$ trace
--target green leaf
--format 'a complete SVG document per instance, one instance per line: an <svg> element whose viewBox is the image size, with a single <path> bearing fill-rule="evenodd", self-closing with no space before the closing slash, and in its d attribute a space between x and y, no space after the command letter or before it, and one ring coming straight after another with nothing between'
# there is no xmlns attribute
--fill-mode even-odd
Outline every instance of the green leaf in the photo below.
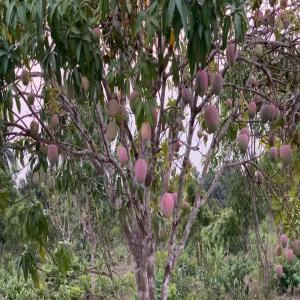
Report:
<svg viewBox="0 0 300 300"><path fill-rule="evenodd" d="M37 3L37 14L40 20L41 19L43 18L43 1L39 0L35 3Z"/></svg>
<svg viewBox="0 0 300 300"><path fill-rule="evenodd" d="M199 53L200 60L202 67L204 67L206 62L206 60L207 48L205 39L201 39L198 43L197 47L195 48L198 49L198 53Z"/></svg>
<svg viewBox="0 0 300 300"><path fill-rule="evenodd" d="M0 49L0 57L5 56L3 55L8 55L8 52L2 49Z"/></svg>
<svg viewBox="0 0 300 300"><path fill-rule="evenodd" d="M153 107L151 102L150 101L146 101L148 102L145 102L143 108L144 106L144 110L145 118L148 122L149 120L150 125L154 126L154 121L153 117L152 110Z"/></svg>
<svg viewBox="0 0 300 300"><path fill-rule="evenodd" d="M60 244L56 251L55 252L55 260L57 264L58 268L61 273L65 274L70 270L73 257L72 254L71 250L68 245L64 244Z"/></svg>
<svg viewBox="0 0 300 300"><path fill-rule="evenodd" d="M212 14L211 9L209 5L209 1L205 1L202 7L201 15L202 19L201 17L201 23L205 26L203 27L209 28L209 26L211 22L211 16Z"/></svg>
<svg viewBox="0 0 300 300"><path fill-rule="evenodd" d="M21 24L24 25L26 24L26 7L22 5L17 5L17 12L18 18Z"/></svg>
<svg viewBox="0 0 300 300"><path fill-rule="evenodd" d="M175 7L175 0L170 0L167 11L166 22L167 27L169 28L171 25L174 13Z"/></svg>
<svg viewBox="0 0 300 300"><path fill-rule="evenodd" d="M221 48L223 51L226 47L227 45L228 34L231 26L231 20L230 16L226 16L224 20L223 30L222 37L222 44Z"/></svg>
<svg viewBox="0 0 300 300"><path fill-rule="evenodd" d="M8 114L10 122L14 122L14 116L12 110L9 110Z"/></svg>
<svg viewBox="0 0 300 300"><path fill-rule="evenodd" d="M174 34L177 47L179 47L179 35L182 28L182 24L180 16L178 10L175 10L173 24L173 32Z"/></svg>
<svg viewBox="0 0 300 300"><path fill-rule="evenodd" d="M187 23L188 11L189 10L185 9L185 0L183 3L182 0L175 0L176 6L179 12L181 19L181 21L185 31L186 33L188 30L188 25Z"/></svg>
<svg viewBox="0 0 300 300"><path fill-rule="evenodd" d="M26 256L23 256L21 259L21 263L23 274L23 275L26 281L28 278L28 263L26 259Z"/></svg>
<svg viewBox="0 0 300 300"><path fill-rule="evenodd" d="M136 37L136 36L140 30L142 26L143 20L144 22L145 16L146 16L144 11L141 11L138 15L136 20L134 28L134 32L133 36Z"/></svg>
<svg viewBox="0 0 300 300"><path fill-rule="evenodd" d="M116 184L117 188L117 196L123 195L122 194L123 188L122 184L122 180L120 176L118 176L117 179L117 186Z"/></svg>
<svg viewBox="0 0 300 300"><path fill-rule="evenodd" d="M18 96L15 96L15 101L18 112L20 115L21 107L20 100Z"/></svg>
<svg viewBox="0 0 300 300"><path fill-rule="evenodd" d="M25 218L25 222L24 227L27 238L30 241L44 241L44 243L47 239L48 233L48 223L43 211L39 203L35 203L29 210Z"/></svg>
<svg viewBox="0 0 300 300"><path fill-rule="evenodd" d="M109 12L109 0L103 0L99 3L101 4L100 8L101 10L100 9L101 13L101 20L105 19L107 16Z"/></svg>
<svg viewBox="0 0 300 300"><path fill-rule="evenodd" d="M242 42L244 41L245 37L248 27L248 21L244 13L240 13L242 20Z"/></svg>
<svg viewBox="0 0 300 300"><path fill-rule="evenodd" d="M0 169L4 171L5 173L7 170L6 164L5 166L2 160L0 160Z"/></svg>
<svg viewBox="0 0 300 300"><path fill-rule="evenodd" d="M241 17L237 12L234 16L235 33L235 36L238 41L240 41L242 36L242 22Z"/></svg>
<svg viewBox="0 0 300 300"><path fill-rule="evenodd" d="M6 24L10 24L10 23L12 12L15 6L16 2L17 1L12 1L9 6L6 13Z"/></svg>
<svg viewBox="0 0 300 300"><path fill-rule="evenodd" d="M1 189L0 192L0 211L3 212L4 212L7 207L9 198L9 193L6 189L4 190Z"/></svg>
<svg viewBox="0 0 300 300"><path fill-rule="evenodd" d="M6 74L7 72L8 67L8 63L9 61L7 56L5 60L4 59L3 68L3 74Z"/></svg>
<svg viewBox="0 0 300 300"><path fill-rule="evenodd" d="M139 103L136 110L136 124L138 131L141 127L141 126L144 121L144 107L143 103Z"/></svg>
<svg viewBox="0 0 300 300"><path fill-rule="evenodd" d="M201 40L204 30L204 28L201 22L200 24L199 22L198 27L198 35Z"/></svg>
<svg viewBox="0 0 300 300"><path fill-rule="evenodd" d="M209 53L211 49L211 41L212 37L211 32L210 30L205 30L204 33L206 48L206 52Z"/></svg>
<svg viewBox="0 0 300 300"><path fill-rule="evenodd" d="M33 282L36 288L39 288L40 286L40 279L37 272L36 268L34 266L30 266L29 271L30 274Z"/></svg>
<svg viewBox="0 0 300 300"><path fill-rule="evenodd" d="M178 87L179 81L179 65L178 61L174 58L172 64L172 69L173 81L176 87L177 85Z"/></svg>
<svg viewBox="0 0 300 300"><path fill-rule="evenodd" d="M193 48L194 48L193 45L193 39L191 39L188 43L187 52L189 63L191 75L194 74L195 68L195 62L196 62L194 53Z"/></svg>
<svg viewBox="0 0 300 300"><path fill-rule="evenodd" d="M247 32L247 21L243 13L239 12L234 14L235 35L237 40L237 41L242 42L244 41L246 30Z"/></svg>
<svg viewBox="0 0 300 300"><path fill-rule="evenodd" d="M76 49L76 57L78 64L80 61L80 57L82 45L82 42L80 41L77 46Z"/></svg>

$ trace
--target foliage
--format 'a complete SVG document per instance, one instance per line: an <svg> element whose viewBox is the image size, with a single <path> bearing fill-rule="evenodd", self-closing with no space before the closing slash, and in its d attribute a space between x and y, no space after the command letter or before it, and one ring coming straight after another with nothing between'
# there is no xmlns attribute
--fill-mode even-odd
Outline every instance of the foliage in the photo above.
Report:
<svg viewBox="0 0 300 300"><path fill-rule="evenodd" d="M0 294L6 299L11 300L16 299L21 300L50 299L61 299L70 300L81 299L90 295L91 295L91 279L89 275L71 276L66 277L60 276L51 268L51 264L46 264L45 268L48 274L43 274L42 276L43 284L38 290L30 279L25 281L22 277L18 278L12 263L8 266L2 266L0 270ZM120 277L116 276L113 280L104 276L98 277L96 283L96 291L97 295L106 295L106 299L111 299L122 298L127 295L134 295L134 276L131 272Z"/></svg>
<svg viewBox="0 0 300 300"><path fill-rule="evenodd" d="M216 219L216 221L204 228L201 234L201 239L200 237L205 250L205 246L208 241L216 246L222 245L225 249L229 249L230 251L235 252L235 248L238 243L238 238L241 234L241 227L238 221L237 213L230 208L224 208L221 213Z"/></svg>
<svg viewBox="0 0 300 300"><path fill-rule="evenodd" d="M249 258L245 259L245 254L241 253L226 258L222 249L218 247L205 249L208 250L200 256L193 256L188 252L184 252L173 275L170 287L170 295L171 299L197 299L201 296L201 299L251 299L251 296L247 294L247 286L245 280L246 276L250 274L252 266L255 262L250 260ZM157 263L158 277L157 286L157 297L159 294L162 274L161 267L162 263L161 259L167 253L159 253Z"/></svg>
<svg viewBox="0 0 300 300"><path fill-rule="evenodd" d="M278 291L281 293L286 293L290 287L292 290L299 285L300 281L300 266L299 259L295 259L297 261L292 264L290 264L286 262L283 264L283 273L282 277L278 279Z"/></svg>

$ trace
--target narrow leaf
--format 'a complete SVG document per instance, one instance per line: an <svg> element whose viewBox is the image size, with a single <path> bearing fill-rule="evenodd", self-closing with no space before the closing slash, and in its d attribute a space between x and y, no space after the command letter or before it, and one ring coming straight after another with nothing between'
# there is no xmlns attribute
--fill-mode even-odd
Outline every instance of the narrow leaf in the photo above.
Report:
<svg viewBox="0 0 300 300"><path fill-rule="evenodd" d="M175 8L175 0L170 0L167 11L167 27L170 27L172 22L173 17Z"/></svg>
<svg viewBox="0 0 300 300"><path fill-rule="evenodd" d="M222 44L221 49L224 50L226 48L227 44L228 35L231 25L231 20L230 16L226 16L224 22L223 29L222 40Z"/></svg>

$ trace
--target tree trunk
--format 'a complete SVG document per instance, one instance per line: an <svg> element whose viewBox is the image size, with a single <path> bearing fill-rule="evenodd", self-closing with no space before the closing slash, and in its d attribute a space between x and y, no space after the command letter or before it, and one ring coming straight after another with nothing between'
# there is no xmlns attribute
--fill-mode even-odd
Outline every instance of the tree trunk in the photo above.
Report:
<svg viewBox="0 0 300 300"><path fill-rule="evenodd" d="M152 243L150 251L148 258L147 268L148 280L149 294L149 298L150 300L154 300L155 298L155 276L154 272L155 254L155 250L154 243Z"/></svg>
<svg viewBox="0 0 300 300"><path fill-rule="evenodd" d="M91 274L91 300L96 299L95 297L96 293L96 274L92 273ZM92 269L96 269L96 256L95 258L96 247L95 242L92 242L91 245L91 267Z"/></svg>
<svg viewBox="0 0 300 300"><path fill-rule="evenodd" d="M137 256L133 255L136 263L136 271L135 271L138 299L143 300L155 300L155 291L154 268L154 251L152 251L152 245L147 244L141 241L140 246L142 250L138 253L142 255Z"/></svg>
<svg viewBox="0 0 300 300"><path fill-rule="evenodd" d="M170 274L171 276L170 271L165 278L163 282L163 284L161 292L162 298L160 299L164 300L167 300L168 296L168 289L170 281Z"/></svg>
<svg viewBox="0 0 300 300"><path fill-rule="evenodd" d="M143 264L143 262L137 262L136 270L135 274L136 278L137 290L138 295L138 299L143 300L149 300L149 285L147 269L146 264Z"/></svg>
<svg viewBox="0 0 300 300"><path fill-rule="evenodd" d="M129 247L133 255L136 265L135 271L136 283L137 292L139 300L155 300L155 284L154 275L155 247L152 233L146 232L142 224L137 222L137 220L131 215L131 219L126 221L125 226L125 233Z"/></svg>
<svg viewBox="0 0 300 300"><path fill-rule="evenodd" d="M174 253L172 253L166 265L165 270L163 282L161 290L161 298L162 300L166 300L168 299L169 287L170 282L172 273L175 265L176 257Z"/></svg>
<svg viewBox="0 0 300 300"><path fill-rule="evenodd" d="M266 297L269 293L270 289L270 278L269 269L270 271L269 264L267 255L267 251L264 247L263 242L260 234L259 227L259 222L257 213L256 200L256 196L255 191L251 185L251 182L250 184L250 193L252 210L253 218L253 222L256 239L256 244L259 257L261 264L262 271L263 275L263 279L264 291Z"/></svg>

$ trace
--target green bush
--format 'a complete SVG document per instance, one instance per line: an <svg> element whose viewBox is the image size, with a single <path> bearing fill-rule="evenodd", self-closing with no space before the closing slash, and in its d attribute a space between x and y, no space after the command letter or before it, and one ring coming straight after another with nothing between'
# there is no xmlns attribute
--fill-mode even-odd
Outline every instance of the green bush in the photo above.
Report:
<svg viewBox="0 0 300 300"><path fill-rule="evenodd" d="M37 293L31 280L26 281L22 278L18 279L16 273L13 268L12 264L9 264L6 269L2 268L5 266L1 263L0 274L0 296L2 296L8 300L32 300L39 299Z"/></svg>
<svg viewBox="0 0 300 300"><path fill-rule="evenodd" d="M295 259L296 261L292 264L290 264L286 262L283 264L283 273L282 277L277 280L278 283L277 288L278 293L282 294L287 292L290 287L293 292L293 289L299 285L300 281L300 261L299 259Z"/></svg>
<svg viewBox="0 0 300 300"><path fill-rule="evenodd" d="M247 287L245 281L246 276L250 274L254 262L243 253L238 253L237 255L225 256L224 251L221 247L215 247L206 245L205 251L201 252L201 258L193 255L186 250L181 257L171 280L170 289L170 295L169 299L173 300L178 299L201 299L205 300L220 299L251 299L247 294ZM158 252L156 259L156 296L159 300L164 271L163 264L167 256L167 252Z"/></svg>

